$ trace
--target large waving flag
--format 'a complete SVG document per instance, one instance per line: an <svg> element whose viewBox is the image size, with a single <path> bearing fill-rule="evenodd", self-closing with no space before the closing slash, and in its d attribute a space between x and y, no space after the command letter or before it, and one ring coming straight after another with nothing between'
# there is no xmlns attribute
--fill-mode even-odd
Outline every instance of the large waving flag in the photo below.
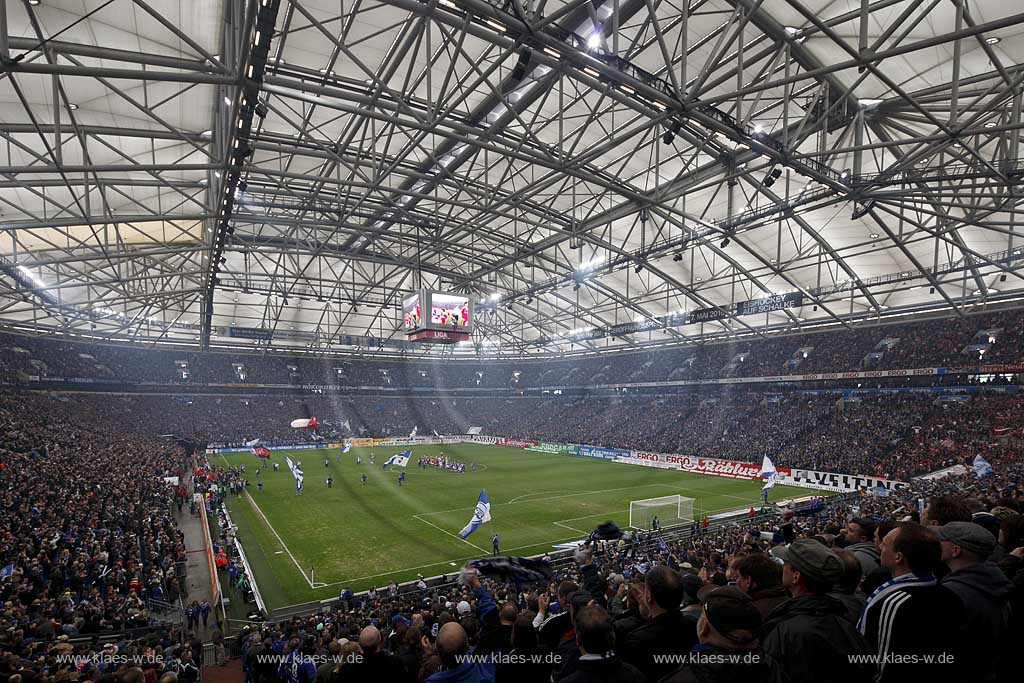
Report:
<svg viewBox="0 0 1024 683"><path fill-rule="evenodd" d="M993 474L993 469L990 463L981 455L976 455L973 461L973 467L977 478L979 478Z"/></svg>
<svg viewBox="0 0 1024 683"><path fill-rule="evenodd" d="M407 467L411 454L411 450L408 449L400 453L394 455L387 459L383 465L383 469L385 469L390 465L395 465L401 467Z"/></svg>
<svg viewBox="0 0 1024 683"><path fill-rule="evenodd" d="M340 451L342 454L347 453L351 450L352 446L352 444L351 440L347 440L342 446Z"/></svg>
<svg viewBox="0 0 1024 683"><path fill-rule="evenodd" d="M776 484L778 474L774 465L768 456L764 454L760 475L761 477L765 478L765 482L762 488L762 492L770 489Z"/></svg>
<svg viewBox="0 0 1024 683"><path fill-rule="evenodd" d="M286 456L286 462L296 481L296 490L301 492L304 474L298 465L292 461L289 457Z"/></svg>
<svg viewBox="0 0 1024 683"><path fill-rule="evenodd" d="M464 539L466 538L484 523L491 521L490 504L485 490L482 490L480 494L472 517L467 525L459 532L459 536Z"/></svg>
<svg viewBox="0 0 1024 683"><path fill-rule="evenodd" d="M267 458L271 455L270 451L266 448L262 446L255 446L250 449L250 451L252 454L260 458Z"/></svg>
<svg viewBox="0 0 1024 683"><path fill-rule="evenodd" d="M415 438L417 434L418 429L418 425L415 425L409 436L409 438Z"/></svg>
<svg viewBox="0 0 1024 683"><path fill-rule="evenodd" d="M296 419L291 421L290 426L297 429L302 428L312 428L316 427L320 424L315 417L307 418Z"/></svg>

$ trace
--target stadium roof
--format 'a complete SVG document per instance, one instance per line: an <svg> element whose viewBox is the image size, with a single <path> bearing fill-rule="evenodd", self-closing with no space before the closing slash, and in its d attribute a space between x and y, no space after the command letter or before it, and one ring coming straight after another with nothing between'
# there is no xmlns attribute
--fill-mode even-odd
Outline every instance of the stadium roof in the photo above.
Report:
<svg viewBox="0 0 1024 683"><path fill-rule="evenodd" d="M652 0L296 0L236 2L159 0L27 0L0 6L0 325L145 341L335 348L359 342L347 336L401 339L401 300L419 286L472 293L481 299L474 350L514 354L685 341L934 309L961 313L978 303L1015 300L1024 292L1021 117L1024 76L1024 14L1018 0L692 0L689 4ZM721 320L590 339L616 324L717 307L726 310ZM802 308L739 316L734 304L785 292L802 293ZM229 327L273 329L271 342L227 339Z"/></svg>

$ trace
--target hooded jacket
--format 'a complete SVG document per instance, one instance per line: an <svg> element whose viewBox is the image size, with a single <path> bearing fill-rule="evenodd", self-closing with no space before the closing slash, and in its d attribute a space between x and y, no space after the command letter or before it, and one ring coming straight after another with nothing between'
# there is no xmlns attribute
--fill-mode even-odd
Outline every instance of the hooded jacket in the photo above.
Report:
<svg viewBox="0 0 1024 683"><path fill-rule="evenodd" d="M833 683L861 683L872 680L876 669L871 662L860 663L851 661L850 655L871 655L871 649L853 624L846 619L846 605L828 595L803 595L781 604L769 614L761 633L762 648L766 655L777 662L793 683L819 683L824 680Z"/></svg>
<svg viewBox="0 0 1024 683"><path fill-rule="evenodd" d="M866 577L874 571L878 569L880 565L880 554L874 542L869 542L854 543L844 549L850 552L856 557L860 564L862 569L862 576Z"/></svg>
<svg viewBox="0 0 1024 683"><path fill-rule="evenodd" d="M790 599L789 593L782 585L769 588L752 590L749 595L755 606L765 619L777 606Z"/></svg>
<svg viewBox="0 0 1024 683"><path fill-rule="evenodd" d="M979 681L995 681L999 655L1006 652L1007 640L1009 636L1010 616L1009 601L1013 586L994 562L979 562L949 573L942 579L941 584L956 594L964 605L966 615L965 632L968 640L965 646L966 664L972 672L972 677Z"/></svg>

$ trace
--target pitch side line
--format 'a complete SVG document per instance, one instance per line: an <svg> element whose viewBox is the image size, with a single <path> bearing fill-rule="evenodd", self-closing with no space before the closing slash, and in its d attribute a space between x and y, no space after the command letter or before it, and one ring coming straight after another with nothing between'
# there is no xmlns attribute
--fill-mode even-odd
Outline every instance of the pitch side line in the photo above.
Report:
<svg viewBox="0 0 1024 683"><path fill-rule="evenodd" d="M477 549L486 554L487 552L485 549L478 546L461 537L446 530L426 520L422 519L420 515L413 515L414 518L440 531Z"/></svg>
<svg viewBox="0 0 1024 683"><path fill-rule="evenodd" d="M319 585L315 586L311 580L305 573L300 565L290 550L276 531L246 488L245 493L250 503L264 523L269 529L292 561L312 590L322 586ZM222 453L221 457L226 466L230 467L230 465Z"/></svg>
<svg viewBox="0 0 1024 683"><path fill-rule="evenodd" d="M273 534L308 584L312 590L317 588L306 574L290 550L281 538L247 490L246 495L255 510L263 521Z"/></svg>

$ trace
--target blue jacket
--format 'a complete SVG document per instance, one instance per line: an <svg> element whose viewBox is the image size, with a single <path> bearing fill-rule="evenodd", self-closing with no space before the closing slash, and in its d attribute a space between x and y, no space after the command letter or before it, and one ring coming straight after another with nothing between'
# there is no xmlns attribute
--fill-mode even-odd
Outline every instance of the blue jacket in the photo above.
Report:
<svg viewBox="0 0 1024 683"><path fill-rule="evenodd" d="M425 683L493 683L495 674L495 667L493 663L470 662L466 660L452 669L438 671L425 679Z"/></svg>

